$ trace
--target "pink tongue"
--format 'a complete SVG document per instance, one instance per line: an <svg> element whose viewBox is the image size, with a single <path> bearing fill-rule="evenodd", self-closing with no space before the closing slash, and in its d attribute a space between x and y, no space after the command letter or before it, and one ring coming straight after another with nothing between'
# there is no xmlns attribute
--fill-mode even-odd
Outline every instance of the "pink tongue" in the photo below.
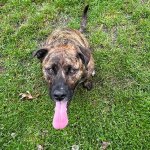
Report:
<svg viewBox="0 0 150 150"><path fill-rule="evenodd" d="M53 120L53 127L56 129L62 129L66 127L68 123L67 108L67 102L66 101L62 101L60 102L56 102L55 112Z"/></svg>

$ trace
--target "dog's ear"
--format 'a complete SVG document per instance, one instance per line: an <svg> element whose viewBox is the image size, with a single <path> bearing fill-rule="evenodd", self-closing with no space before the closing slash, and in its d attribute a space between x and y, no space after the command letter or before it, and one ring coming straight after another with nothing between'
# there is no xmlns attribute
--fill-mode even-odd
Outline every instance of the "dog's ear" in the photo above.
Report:
<svg viewBox="0 0 150 150"><path fill-rule="evenodd" d="M79 50L80 50L77 55L77 57L79 57L82 61L85 66L87 66L89 62L90 58L90 49L89 49L79 46Z"/></svg>
<svg viewBox="0 0 150 150"><path fill-rule="evenodd" d="M41 61L42 61L48 52L48 49L44 48L38 50L34 52L33 51L33 56L36 57Z"/></svg>

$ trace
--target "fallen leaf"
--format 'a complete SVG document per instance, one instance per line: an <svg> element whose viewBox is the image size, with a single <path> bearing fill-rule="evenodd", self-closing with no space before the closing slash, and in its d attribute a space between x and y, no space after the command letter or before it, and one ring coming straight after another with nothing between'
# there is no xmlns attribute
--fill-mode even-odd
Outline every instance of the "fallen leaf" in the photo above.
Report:
<svg viewBox="0 0 150 150"><path fill-rule="evenodd" d="M44 150L43 146L42 145L38 145L37 148L37 150Z"/></svg>
<svg viewBox="0 0 150 150"><path fill-rule="evenodd" d="M40 96L39 95L38 93L37 95L33 97L29 91L26 91L26 93L20 93L19 95L21 100L25 99L30 100L34 99Z"/></svg>
<svg viewBox="0 0 150 150"><path fill-rule="evenodd" d="M73 145L71 150L79 150L79 146L77 145Z"/></svg>
<svg viewBox="0 0 150 150"><path fill-rule="evenodd" d="M103 141L101 145L101 149L104 150L108 149L107 148L110 144L110 142L107 142Z"/></svg>

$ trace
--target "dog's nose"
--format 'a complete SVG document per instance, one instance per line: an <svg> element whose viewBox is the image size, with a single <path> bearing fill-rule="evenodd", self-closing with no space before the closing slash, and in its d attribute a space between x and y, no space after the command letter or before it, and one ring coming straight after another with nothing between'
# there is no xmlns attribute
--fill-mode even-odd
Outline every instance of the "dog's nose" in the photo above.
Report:
<svg viewBox="0 0 150 150"><path fill-rule="evenodd" d="M54 98L59 101L61 101L66 97L67 93L65 91L61 90L62 91L56 90L55 89L53 96L54 94Z"/></svg>

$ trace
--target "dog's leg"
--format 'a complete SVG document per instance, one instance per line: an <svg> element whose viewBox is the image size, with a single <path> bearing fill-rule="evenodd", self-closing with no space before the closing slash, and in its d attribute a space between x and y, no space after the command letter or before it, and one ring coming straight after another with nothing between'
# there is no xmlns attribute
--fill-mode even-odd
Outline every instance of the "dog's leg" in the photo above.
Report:
<svg viewBox="0 0 150 150"><path fill-rule="evenodd" d="M93 88L93 84L91 80L85 80L83 83L83 87L87 89L87 90L91 90Z"/></svg>
<svg viewBox="0 0 150 150"><path fill-rule="evenodd" d="M93 88L92 77L96 76L95 75L95 71L94 68L91 74L90 72L91 76L90 77L86 77L88 78L82 83L84 88L88 89L86 90L91 90Z"/></svg>

